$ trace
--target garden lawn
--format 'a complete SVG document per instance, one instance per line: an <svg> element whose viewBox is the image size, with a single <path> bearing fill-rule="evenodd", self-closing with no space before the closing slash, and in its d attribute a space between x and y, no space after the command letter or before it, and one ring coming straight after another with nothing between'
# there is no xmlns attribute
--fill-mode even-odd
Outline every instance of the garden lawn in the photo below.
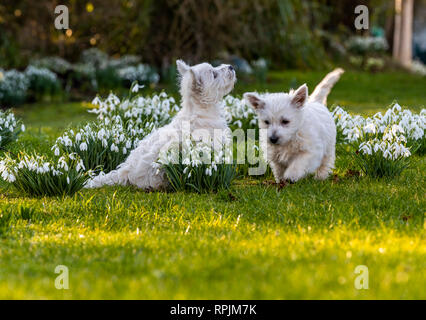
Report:
<svg viewBox="0 0 426 320"><path fill-rule="evenodd" d="M146 299L393 299L426 299L425 188L426 157L413 156L413 165L398 178L377 180L358 176L351 171L353 164L346 157L339 155L334 176L326 181L316 181L310 178L280 189L269 183L271 177L238 179L230 190L212 194L143 192L132 187L108 187L96 190L83 190L72 197L56 198L32 198L24 196L0 181L0 298L44 299L48 298L103 299L141 298ZM425 104L426 79L399 73L373 75L348 72L331 93L329 104L338 103L352 111L366 114L385 109L396 97L404 105L419 111ZM27 105L14 111L22 118L28 130L10 147L13 153L23 150L49 153L54 141L70 123L74 126L93 119L84 103ZM312 87L325 72L286 72L272 72L265 88L276 92L282 81L282 89L305 82ZM359 290L354 287L355 269L359 265L367 265L369 273L369 290ZM55 289L55 268L59 264L69 268L69 290ZM236 93L252 89L253 84L238 84Z"/></svg>

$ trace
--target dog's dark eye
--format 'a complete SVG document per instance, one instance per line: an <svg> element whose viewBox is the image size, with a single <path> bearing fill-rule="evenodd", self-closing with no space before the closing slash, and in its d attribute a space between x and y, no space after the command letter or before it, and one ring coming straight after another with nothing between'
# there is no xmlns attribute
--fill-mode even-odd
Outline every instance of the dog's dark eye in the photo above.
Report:
<svg viewBox="0 0 426 320"><path fill-rule="evenodd" d="M264 120L264 123L267 125L271 124L270 123L268 120Z"/></svg>
<svg viewBox="0 0 426 320"><path fill-rule="evenodd" d="M284 125L287 125L290 121L286 119L282 119L281 123Z"/></svg>
<svg viewBox="0 0 426 320"><path fill-rule="evenodd" d="M213 74L214 79L216 79L218 75L219 74L215 71L212 72Z"/></svg>

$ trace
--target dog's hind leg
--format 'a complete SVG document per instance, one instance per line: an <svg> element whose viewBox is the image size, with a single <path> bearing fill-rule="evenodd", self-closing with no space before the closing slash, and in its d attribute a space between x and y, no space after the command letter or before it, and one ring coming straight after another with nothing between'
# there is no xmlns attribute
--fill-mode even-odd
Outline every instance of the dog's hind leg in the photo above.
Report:
<svg viewBox="0 0 426 320"><path fill-rule="evenodd" d="M323 180L327 179L330 174L332 173L332 169L334 168L335 156L335 151L333 150L328 154L323 157L320 167L317 170L315 174L315 179L322 180Z"/></svg>
<svg viewBox="0 0 426 320"><path fill-rule="evenodd" d="M101 187L105 185L127 185L128 183L127 172L125 167L121 167L121 168L114 170L111 171L107 174L101 174L88 181L84 187L85 188L97 188Z"/></svg>

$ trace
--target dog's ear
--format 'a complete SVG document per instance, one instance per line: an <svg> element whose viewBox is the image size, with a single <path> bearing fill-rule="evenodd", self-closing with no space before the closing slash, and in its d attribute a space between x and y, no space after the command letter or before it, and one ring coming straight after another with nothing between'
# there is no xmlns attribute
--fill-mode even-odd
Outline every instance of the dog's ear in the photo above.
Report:
<svg viewBox="0 0 426 320"><path fill-rule="evenodd" d="M200 95L203 89L203 82L201 78L197 74L194 70L193 68L189 68L189 73L191 77L192 81L192 89L194 93L199 93Z"/></svg>
<svg viewBox="0 0 426 320"><path fill-rule="evenodd" d="M182 77L187 71L190 70L190 66L186 64L183 60L177 60L176 63L178 71Z"/></svg>
<svg viewBox="0 0 426 320"><path fill-rule="evenodd" d="M256 110L259 110L264 108L265 106L265 102L255 93L245 93L243 96L245 101L250 105Z"/></svg>
<svg viewBox="0 0 426 320"><path fill-rule="evenodd" d="M293 94L292 100L291 101L292 105L298 108L302 108L307 100L308 96L308 89L306 85L307 84L304 84L298 88Z"/></svg>

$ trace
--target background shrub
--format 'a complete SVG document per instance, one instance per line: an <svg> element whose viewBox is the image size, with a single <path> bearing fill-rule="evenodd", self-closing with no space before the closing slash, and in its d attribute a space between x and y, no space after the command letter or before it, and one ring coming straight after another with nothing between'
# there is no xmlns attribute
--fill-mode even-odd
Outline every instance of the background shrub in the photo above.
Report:
<svg viewBox="0 0 426 320"><path fill-rule="evenodd" d="M25 71L25 74L28 79L29 83L29 87L28 88L34 96L38 97L48 95L52 96L57 94L60 92L61 86L60 82L56 74L48 69L44 68L38 68L33 66L29 66Z"/></svg>
<svg viewBox="0 0 426 320"><path fill-rule="evenodd" d="M277 65L295 68L319 68L327 64L328 58L338 51L339 43L353 32L354 10L347 10L359 4L367 5L371 9L370 16L372 25L378 22L385 25L386 12L393 9L393 2L385 0L345 0L337 1L315 0L206 0L202 1L196 0L137 0L133 1L121 0L90 0L91 10L86 9L87 2L75 1L67 3L73 21L78 21L78 28L74 28L71 35L54 29L54 8L58 3L54 0L31 1L21 0L3 0L0 6L0 14L6 23L0 25L0 32L4 40L4 59L0 54L0 65L22 64L36 53L42 55L58 55L72 62L77 61L84 49L96 47L110 54L124 55L129 54L142 56L145 63L161 68L167 68L179 57L192 62L220 58L224 52L230 52L250 61L263 57ZM14 61L10 59L6 51L15 50ZM95 53L90 57L103 58ZM15 16L16 9L21 13Z"/></svg>
<svg viewBox="0 0 426 320"><path fill-rule="evenodd" d="M6 107L15 106L24 102L27 96L27 92L29 85L29 81L25 74L20 72L16 70L4 71L0 70L0 104Z"/></svg>

